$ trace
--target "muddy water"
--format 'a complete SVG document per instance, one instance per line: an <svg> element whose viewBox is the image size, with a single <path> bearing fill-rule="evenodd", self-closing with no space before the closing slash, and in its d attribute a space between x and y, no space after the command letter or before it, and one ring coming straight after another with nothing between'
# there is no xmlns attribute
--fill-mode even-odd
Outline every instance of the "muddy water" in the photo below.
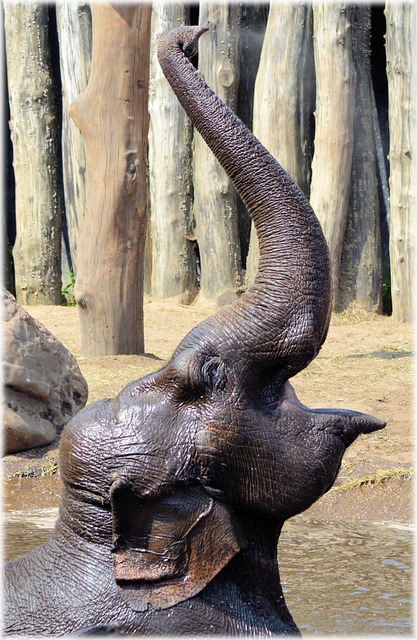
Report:
<svg viewBox="0 0 417 640"><path fill-rule="evenodd" d="M329 633L362 634L412 634L412 583L413 537L410 525L381 524L375 523L314 520L300 516L287 522L280 539L279 556L281 580L288 606L302 633L308 635Z"/></svg>
<svg viewBox="0 0 417 640"><path fill-rule="evenodd" d="M315 520L300 515L286 523L281 538L279 549L281 578L286 600L291 612L303 635L321 635L326 633L361 634L412 634L412 533L411 526L360 522L348 523L341 521ZM8 512L4 528L4 554L7 560L22 554L42 543L50 534L58 514L57 509L35 511L28 514L17 512Z"/></svg>

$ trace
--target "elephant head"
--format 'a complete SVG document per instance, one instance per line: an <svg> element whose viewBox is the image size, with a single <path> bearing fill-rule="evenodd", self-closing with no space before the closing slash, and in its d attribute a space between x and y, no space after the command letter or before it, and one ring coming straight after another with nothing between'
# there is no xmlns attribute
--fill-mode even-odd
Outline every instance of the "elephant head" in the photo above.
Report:
<svg viewBox="0 0 417 640"><path fill-rule="evenodd" d="M129 385L114 399L93 403L72 419L63 432L60 449L63 496L56 532L44 547L10 565L6 573L7 630L16 633L67 633L81 628L143 633L199 633L246 634L297 633L297 629L286 606L280 585L277 561L277 541L284 521L308 507L333 485L345 450L359 435L384 427L381 421L354 411L308 409L298 400L289 380L316 356L326 337L330 314L330 281L328 252L321 228L307 200L284 170L235 115L212 92L189 61L205 28L181 27L162 38L158 48L159 63L183 107L235 185L253 218L260 245L259 273L252 287L230 306L222 308L191 331L179 345L168 364L159 371ZM42 578L40 567L49 573L40 596L35 587ZM36 566L33 582L28 586L29 568ZM42 610L47 595L52 601L45 615Z"/></svg>

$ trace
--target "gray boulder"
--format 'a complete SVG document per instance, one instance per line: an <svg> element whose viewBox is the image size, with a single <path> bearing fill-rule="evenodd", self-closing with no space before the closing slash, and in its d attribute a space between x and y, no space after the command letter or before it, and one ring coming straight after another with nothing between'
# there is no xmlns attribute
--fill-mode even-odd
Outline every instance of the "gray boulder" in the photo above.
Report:
<svg viewBox="0 0 417 640"><path fill-rule="evenodd" d="M88 394L87 384L73 355L44 327L27 313L8 292L2 289L4 305L3 358L4 405L3 409L4 423L4 454L14 453L36 447L50 444L68 421L85 406Z"/></svg>

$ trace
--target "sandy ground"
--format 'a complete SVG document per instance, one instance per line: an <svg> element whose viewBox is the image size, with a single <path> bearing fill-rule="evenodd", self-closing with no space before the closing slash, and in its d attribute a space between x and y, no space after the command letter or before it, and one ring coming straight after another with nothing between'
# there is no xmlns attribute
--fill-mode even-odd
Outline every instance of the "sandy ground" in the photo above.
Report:
<svg viewBox="0 0 417 640"><path fill-rule="evenodd" d="M312 513L331 517L358 518L382 521L409 522L412 517L412 474L413 454L412 405L413 380L412 361L412 329L410 325L395 323L391 318L351 312L347 315L334 316L327 340L320 354L312 364L292 380L301 401L311 407L342 407L372 414L388 422L385 429L372 435L360 437L347 451L335 488L311 508ZM89 358L82 356L78 315L76 308L43 306L27 307L28 312L48 328L76 357L89 386L89 402L115 395L126 383L162 366L183 336L196 324L214 310L212 303L200 301L193 306L182 306L173 301L145 303L145 346L147 354L143 356L113 356ZM57 445L51 447L4 457L4 509L29 509L55 506L59 503L60 487L59 473L48 475L56 470Z"/></svg>

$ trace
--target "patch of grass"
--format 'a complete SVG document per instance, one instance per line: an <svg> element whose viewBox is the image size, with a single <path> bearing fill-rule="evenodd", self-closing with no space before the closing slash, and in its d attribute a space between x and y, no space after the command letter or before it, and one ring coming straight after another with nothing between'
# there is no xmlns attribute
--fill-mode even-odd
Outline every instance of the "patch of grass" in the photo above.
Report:
<svg viewBox="0 0 417 640"><path fill-rule="evenodd" d="M411 468L398 467L400 468L384 469L380 469L376 472L364 475L360 477L349 480L338 486L332 488L328 493L335 492L347 491L364 486L370 486L375 485L392 480L402 479L411 480L414 474L414 470Z"/></svg>
<svg viewBox="0 0 417 640"><path fill-rule="evenodd" d="M378 319L378 315L376 312L363 309L357 302L352 302L342 311L333 312L332 317L332 321L335 325L356 324L364 322L372 322Z"/></svg>
<svg viewBox="0 0 417 640"><path fill-rule="evenodd" d="M72 307L76 306L76 302L74 294L75 278L74 272L71 269L67 274L67 283L61 290L61 295L63 300L64 306L68 306Z"/></svg>
<svg viewBox="0 0 417 640"><path fill-rule="evenodd" d="M51 461L44 464L38 465L29 465L13 473L12 477L16 478L33 477L40 477L51 476L57 474L59 469L57 461Z"/></svg>

